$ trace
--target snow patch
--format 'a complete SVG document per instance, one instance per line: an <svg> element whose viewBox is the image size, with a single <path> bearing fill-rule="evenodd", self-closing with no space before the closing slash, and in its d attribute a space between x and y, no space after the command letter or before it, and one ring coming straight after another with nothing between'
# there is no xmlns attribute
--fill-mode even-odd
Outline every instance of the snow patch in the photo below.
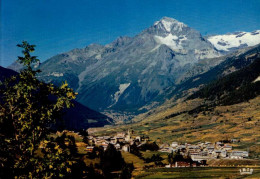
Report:
<svg viewBox="0 0 260 179"><path fill-rule="evenodd" d="M182 31L183 27L186 27L186 25L180 22L177 22L175 26L174 25L174 30L177 31Z"/></svg>
<svg viewBox="0 0 260 179"><path fill-rule="evenodd" d="M158 45L151 50L150 52L152 52L158 49L161 45L160 44Z"/></svg>
<svg viewBox="0 0 260 179"><path fill-rule="evenodd" d="M218 35L209 37L208 39L218 50L229 51L230 48L235 48L243 45L252 46L256 45L260 43L260 30L256 30L258 31L250 32L242 32L234 34Z"/></svg>
<svg viewBox="0 0 260 179"><path fill-rule="evenodd" d="M123 84L120 84L119 87L119 91L117 91L114 95L114 104L113 105L118 102L118 101L120 97L124 92L130 85L132 83L127 83Z"/></svg>
<svg viewBox="0 0 260 179"><path fill-rule="evenodd" d="M98 54L94 57L98 60L100 60L102 58L101 54Z"/></svg>
<svg viewBox="0 0 260 179"><path fill-rule="evenodd" d="M158 25L159 21L157 21L153 24L155 25Z"/></svg>
<svg viewBox="0 0 260 179"><path fill-rule="evenodd" d="M157 43L161 45L164 44L171 48L173 50L179 50L183 49L182 44L183 41L187 40L186 36L182 36L178 37L175 35L170 34L165 37L157 36L155 34L154 38Z"/></svg>
<svg viewBox="0 0 260 179"><path fill-rule="evenodd" d="M211 58L218 57L221 55L214 50L212 49L208 49L200 50L196 49L194 50L195 56L198 60L199 59Z"/></svg>
<svg viewBox="0 0 260 179"><path fill-rule="evenodd" d="M171 24L173 23L165 20L163 20L161 21L163 25L166 30L166 31L170 32L173 24Z"/></svg>
<svg viewBox="0 0 260 179"><path fill-rule="evenodd" d="M51 73L47 76L49 76L62 77L63 75L63 73L55 72Z"/></svg>
<svg viewBox="0 0 260 179"><path fill-rule="evenodd" d="M260 81L260 76L259 76L252 82L256 83L254 82Z"/></svg>
<svg viewBox="0 0 260 179"><path fill-rule="evenodd" d="M182 31L183 27L187 27L186 26L184 23L180 22L179 22L176 20L170 19L172 20L167 20L163 19L162 21L161 19L161 23L162 23L164 27L167 32L170 32L172 28L176 31ZM155 22L155 26L156 25L160 22Z"/></svg>

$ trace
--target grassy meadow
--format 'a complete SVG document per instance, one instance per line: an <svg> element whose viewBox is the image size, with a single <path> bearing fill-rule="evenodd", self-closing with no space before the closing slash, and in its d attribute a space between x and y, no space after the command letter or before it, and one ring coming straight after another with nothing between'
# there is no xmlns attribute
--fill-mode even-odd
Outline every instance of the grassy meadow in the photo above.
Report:
<svg viewBox="0 0 260 179"><path fill-rule="evenodd" d="M200 167L196 168L171 168L167 169L165 168L155 169L151 169L145 170L145 172L135 177L137 179L144 179L169 178L208 178L226 178L231 179L254 178L259 178L260 176L260 168L254 168L254 171L252 175L240 175L239 168L237 167L213 167L215 168L209 167Z"/></svg>

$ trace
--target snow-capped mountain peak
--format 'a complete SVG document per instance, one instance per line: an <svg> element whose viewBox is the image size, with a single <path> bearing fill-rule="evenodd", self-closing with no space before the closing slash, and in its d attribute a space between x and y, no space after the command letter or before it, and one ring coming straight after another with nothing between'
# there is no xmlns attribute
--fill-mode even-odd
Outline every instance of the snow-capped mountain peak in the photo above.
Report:
<svg viewBox="0 0 260 179"><path fill-rule="evenodd" d="M169 94L169 88L175 89L180 83L184 79L191 77L195 74L199 74L214 66L224 59L219 59L205 60L223 55L207 40L196 30L174 19L168 18L162 18L162 19L141 32L141 33L133 37L120 37L113 42L104 46L98 45L90 45L83 49L78 49L55 56L40 65L42 71L40 79L48 82L50 81L57 85L66 80L80 94L78 98L79 102L99 111L123 111L129 112L142 110L149 105L157 104L164 94ZM258 31L248 34L238 33L232 35L244 37L248 35L258 37Z"/></svg>
<svg viewBox="0 0 260 179"><path fill-rule="evenodd" d="M238 32L230 34L221 35L217 35L208 37L208 41L210 41L218 50L226 52L233 51L237 49L247 47L256 45L260 43L260 30L255 30L257 31L249 32Z"/></svg>
<svg viewBox="0 0 260 179"><path fill-rule="evenodd" d="M157 45L152 51L158 49L161 45L165 45L178 54L192 56L191 58L195 57L194 62L198 60L198 59L211 58L216 57L220 55L213 46L213 45L206 41L204 39L198 31L187 26L187 25L172 18L165 17L160 20L161 21L156 21L153 26L148 29L148 33L153 35L153 38ZM184 63L184 60L180 61Z"/></svg>
<svg viewBox="0 0 260 179"><path fill-rule="evenodd" d="M178 21L175 19L167 17L163 17L160 21L156 21L154 24L154 26L158 26L160 28L164 28L166 32L170 33L172 30L177 31L182 31L183 26L184 27L187 27L187 25L183 23Z"/></svg>

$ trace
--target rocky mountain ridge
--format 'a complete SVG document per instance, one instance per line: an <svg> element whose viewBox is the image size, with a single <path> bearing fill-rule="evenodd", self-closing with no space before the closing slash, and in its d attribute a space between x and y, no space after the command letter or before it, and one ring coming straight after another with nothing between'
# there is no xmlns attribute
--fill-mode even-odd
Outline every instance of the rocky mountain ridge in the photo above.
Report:
<svg viewBox="0 0 260 179"><path fill-rule="evenodd" d="M217 65L229 57L223 57L223 53L214 46L214 44L202 36L199 32L183 23L171 18L165 17L134 37L120 37L110 44L102 45L92 44L82 49L74 49L69 52L57 55L39 65L39 67L42 71L39 78L47 82L51 82L58 85L63 81L67 81L73 89L79 93L77 101L95 110L107 113L120 113L124 116L135 115L146 111L164 102L169 97L164 94L169 91L173 91L182 83L195 75L202 73ZM212 58L208 64L208 68L204 65L202 69L199 65L203 62L207 61Z"/></svg>
<svg viewBox="0 0 260 179"><path fill-rule="evenodd" d="M136 36L131 38L125 37L121 37L110 44L103 46L93 44L83 49L77 49L73 50L68 53L59 55L52 58L43 63L40 68L43 72L40 77L46 81L53 81L57 83L66 79L72 87L80 93L78 101L95 109L101 111L109 109L118 110L136 111L148 103L153 102L153 98L163 93L165 89L174 86L176 81L182 73L186 71L192 64L196 63L201 59L220 56L219 52L207 41L203 38L199 32L176 20L165 17L153 25Z"/></svg>

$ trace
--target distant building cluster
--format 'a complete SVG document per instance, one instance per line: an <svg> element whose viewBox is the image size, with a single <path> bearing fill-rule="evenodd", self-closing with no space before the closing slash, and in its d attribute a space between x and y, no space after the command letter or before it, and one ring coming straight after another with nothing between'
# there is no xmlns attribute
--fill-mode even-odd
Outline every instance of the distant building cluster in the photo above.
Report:
<svg viewBox="0 0 260 179"><path fill-rule="evenodd" d="M158 151L161 152L173 153L179 151L182 156L188 156L192 159L193 163L190 163L182 161L175 162L175 167L181 167L189 166L198 165L202 166L206 164L207 160L214 159L243 159L248 158L249 154L247 151L233 150L232 143L238 142L238 139L233 139L228 143L220 141L215 143L207 142L200 142L196 144L191 144L187 143L183 144L177 142L173 142L170 144L161 144ZM149 136L134 136L132 131L128 130L127 132L119 132L113 136L88 136L88 142L90 145L85 149L89 152L92 152L95 146L103 147L104 150L106 150L108 145L110 144L114 145L115 148L120 151L130 152L131 146L135 144L138 148L145 144L149 141ZM169 167L170 165L165 166Z"/></svg>
<svg viewBox="0 0 260 179"><path fill-rule="evenodd" d="M118 132L116 135L112 136L88 136L88 143L91 145L86 148L86 149L89 153L90 152L93 150L94 146L100 146L104 148L106 151L108 144L112 144L118 150L124 151L126 152L130 152L130 149L131 145L135 144L138 146L139 146L146 143L149 139L149 137L141 136L133 136L133 131L128 130L127 132Z"/></svg>
<svg viewBox="0 0 260 179"><path fill-rule="evenodd" d="M179 144L178 142L172 142L171 145L167 144L164 144L160 146L160 150L159 151L163 152L167 152L169 153L177 151L181 151L182 155L186 155L190 156L193 161L200 161L198 162L205 160L221 158L240 159L248 158L249 154L247 151L241 151L233 150L233 147L229 144L225 144L222 142L210 143L212 142L200 142L196 144L191 144L187 143L183 144Z"/></svg>

